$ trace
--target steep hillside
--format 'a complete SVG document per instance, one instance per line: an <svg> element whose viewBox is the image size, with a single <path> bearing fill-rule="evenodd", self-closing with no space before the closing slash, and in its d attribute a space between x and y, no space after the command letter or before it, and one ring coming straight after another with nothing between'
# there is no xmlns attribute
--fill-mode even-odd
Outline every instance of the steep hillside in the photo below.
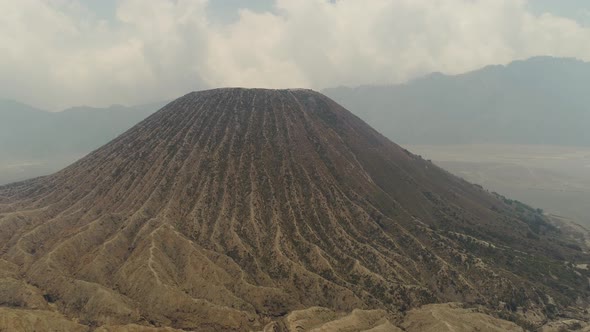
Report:
<svg viewBox="0 0 590 332"><path fill-rule="evenodd" d="M406 311L429 303L462 302L528 327L562 315L583 319L588 297L588 271L579 267L590 262L586 246L551 224L542 215L526 206L491 194L452 175L392 143L355 116L325 96L309 90L233 89L195 92L179 98L100 149L54 175L0 187L0 305L19 310L37 309L61 315L88 327L134 324L204 331L283 329L292 312L319 306L335 313L335 319L358 308L362 317L374 317L367 329L384 324L401 324Z"/></svg>
<svg viewBox="0 0 590 332"><path fill-rule="evenodd" d="M364 86L353 88L343 87L323 90L323 92L365 120L385 135L399 143L410 144L454 144L477 143L536 144L579 146L590 146L590 136L586 133L590 125L590 94L586 93L590 82L590 64L579 60L544 57L537 57L526 60L514 62L506 66L489 66L479 70L460 75L450 76L437 73L401 85L383 86Z"/></svg>

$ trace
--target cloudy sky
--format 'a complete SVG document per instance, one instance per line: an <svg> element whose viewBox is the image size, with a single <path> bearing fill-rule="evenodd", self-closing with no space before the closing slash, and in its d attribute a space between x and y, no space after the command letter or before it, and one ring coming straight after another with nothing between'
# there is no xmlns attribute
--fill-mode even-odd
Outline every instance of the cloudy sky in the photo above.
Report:
<svg viewBox="0 0 590 332"><path fill-rule="evenodd" d="M552 55L590 60L590 1L584 0L249 0L0 0L0 98L17 100L50 110L56 110L75 105L135 104L174 98L189 91L222 86L273 87L307 87L317 89L341 85L384 84L401 82L429 72L460 73L490 64L500 64L537 55Z"/></svg>

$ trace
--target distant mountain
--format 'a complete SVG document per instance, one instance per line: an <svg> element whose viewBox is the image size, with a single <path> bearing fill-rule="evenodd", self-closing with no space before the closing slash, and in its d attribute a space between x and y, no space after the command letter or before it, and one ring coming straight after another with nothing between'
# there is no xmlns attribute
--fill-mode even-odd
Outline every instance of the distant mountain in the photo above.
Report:
<svg viewBox="0 0 590 332"><path fill-rule="evenodd" d="M128 107L116 105L106 108L78 107L55 113L45 111L14 101L0 100L0 184L30 177L42 175L55 171L106 143L163 106L164 102Z"/></svg>
<svg viewBox="0 0 590 332"><path fill-rule="evenodd" d="M451 76L438 73L428 75L405 84L385 86L363 86L354 88L344 87L325 89L324 93L349 109L390 138L404 144L454 144L477 143L542 144L580 146L590 146L590 136L587 131L590 126L590 63L572 59L545 57L536 57L522 61L517 61L505 66L497 65L460 75Z"/></svg>
<svg viewBox="0 0 590 332"><path fill-rule="evenodd" d="M155 111L162 107L165 103L158 103L129 107L116 105L106 108L76 107L60 112L53 113L40 110L27 105L12 101L0 101L0 159L5 158L42 158L46 157L87 153L101 146Z"/></svg>
<svg viewBox="0 0 590 332"><path fill-rule="evenodd" d="M488 192L454 176L388 140L337 103L312 90L220 89L191 93L172 102L119 137L56 174L0 187L0 314L6 331L32 321L68 326L68 330L143 331L157 326L193 331L398 331L398 324L408 331L523 331L514 324L483 315L488 312L534 331L553 319L577 319L578 327L590 319L586 310L590 297L588 285L590 256L583 233L573 238L564 228L556 228L542 213L518 202ZM109 325L140 324L118 328Z"/></svg>

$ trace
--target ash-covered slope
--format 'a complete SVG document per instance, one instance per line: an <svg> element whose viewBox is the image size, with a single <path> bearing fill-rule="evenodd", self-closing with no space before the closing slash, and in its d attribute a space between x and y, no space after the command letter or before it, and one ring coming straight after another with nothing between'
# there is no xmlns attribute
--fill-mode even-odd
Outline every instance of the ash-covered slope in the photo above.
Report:
<svg viewBox="0 0 590 332"><path fill-rule="evenodd" d="M102 148L56 174L0 188L0 306L53 310L89 326L132 323L198 330L257 330L293 311L318 306L344 312L356 309L385 309L393 322L403 311L429 303L453 301L482 304L518 318L540 321L574 306L580 307L588 299L588 271L576 269L574 264L590 263L588 254L532 209L495 197L395 145L328 98L309 90L222 89L191 93L175 101Z"/></svg>

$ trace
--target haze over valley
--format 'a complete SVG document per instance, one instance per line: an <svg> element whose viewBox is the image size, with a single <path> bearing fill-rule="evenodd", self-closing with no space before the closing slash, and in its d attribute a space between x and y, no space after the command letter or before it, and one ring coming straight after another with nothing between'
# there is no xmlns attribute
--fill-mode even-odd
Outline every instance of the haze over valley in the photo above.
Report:
<svg viewBox="0 0 590 332"><path fill-rule="evenodd" d="M438 165L471 182L479 184L490 190L542 209L546 212L569 218L586 226L590 226L590 211L588 207L590 202L590 148L536 145L481 145L405 145L409 150L432 159Z"/></svg>

